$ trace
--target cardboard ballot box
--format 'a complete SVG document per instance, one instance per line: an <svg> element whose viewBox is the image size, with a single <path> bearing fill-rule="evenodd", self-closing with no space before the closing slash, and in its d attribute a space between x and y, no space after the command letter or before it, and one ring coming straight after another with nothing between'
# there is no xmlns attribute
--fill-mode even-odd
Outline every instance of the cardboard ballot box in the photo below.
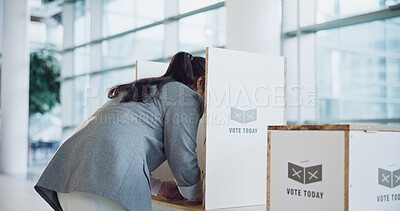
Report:
<svg viewBox="0 0 400 211"><path fill-rule="evenodd" d="M268 135L267 210L292 211L298 210L317 211L323 210L328 211L356 211L360 210L367 211L400 211L400 126L334 125L288 125L286 126L268 126Z"/></svg>

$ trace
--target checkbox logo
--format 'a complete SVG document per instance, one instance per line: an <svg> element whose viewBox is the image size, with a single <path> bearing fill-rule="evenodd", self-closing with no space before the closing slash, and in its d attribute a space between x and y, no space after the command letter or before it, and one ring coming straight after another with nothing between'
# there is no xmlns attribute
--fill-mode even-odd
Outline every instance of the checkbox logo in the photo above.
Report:
<svg viewBox="0 0 400 211"><path fill-rule="evenodd" d="M231 107L230 114L231 114L231 118L230 119L237 122L245 124L248 123L253 122L257 120L257 109L243 110Z"/></svg>
<svg viewBox="0 0 400 211"><path fill-rule="evenodd" d="M313 183L322 181L322 165L319 165L307 167L303 167L289 162L288 165L288 178L296 181L300 183L305 184Z"/></svg>
<svg viewBox="0 0 400 211"><path fill-rule="evenodd" d="M378 184L389 188L394 188L400 185L400 169L393 171L385 170L387 169L378 168Z"/></svg>

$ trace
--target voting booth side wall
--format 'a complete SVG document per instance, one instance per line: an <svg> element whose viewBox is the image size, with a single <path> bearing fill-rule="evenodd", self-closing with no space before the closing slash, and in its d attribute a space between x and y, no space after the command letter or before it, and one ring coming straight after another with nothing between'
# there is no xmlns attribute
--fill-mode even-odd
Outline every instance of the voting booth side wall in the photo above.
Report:
<svg viewBox="0 0 400 211"><path fill-rule="evenodd" d="M162 76L166 71L168 67L168 63L155 62L138 60L136 62L136 78L137 80L145 78L156 77Z"/></svg>
<svg viewBox="0 0 400 211"><path fill-rule="evenodd" d="M140 61L136 61L136 80L139 80L145 78L162 76L167 70L169 64L167 63L144 61L138 60ZM203 154L204 132L203 134L204 128L204 114L199 122L199 126L196 139L197 145L196 151L198 156L198 164L202 172L203 170ZM167 161L166 161L155 170L151 175L164 181L171 181L174 179L173 177Z"/></svg>
<svg viewBox="0 0 400 211"><path fill-rule="evenodd" d="M267 149L266 133L268 125L278 125L285 124L285 59L281 57L223 49L207 48L206 77L206 104L205 113L206 117L205 126L206 139L205 144L205 158L204 195L203 205L206 210L211 209L262 205L266 205Z"/></svg>
<svg viewBox="0 0 400 211"><path fill-rule="evenodd" d="M369 131L349 130L349 172L348 176L349 186L349 211L355 211L359 210L372 211L378 210L383 211L394 211L400 210L400 131L383 131L375 130Z"/></svg>

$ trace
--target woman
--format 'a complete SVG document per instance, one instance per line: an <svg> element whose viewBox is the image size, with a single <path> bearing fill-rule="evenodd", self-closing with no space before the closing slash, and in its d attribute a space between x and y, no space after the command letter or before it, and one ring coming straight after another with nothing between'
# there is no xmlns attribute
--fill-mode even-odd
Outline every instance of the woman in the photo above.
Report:
<svg viewBox="0 0 400 211"><path fill-rule="evenodd" d="M44 171L34 188L50 205L55 210L151 210L151 194L178 199L201 200L202 188L202 181L196 153L196 137L198 122L203 113L203 104L205 65L205 59L201 57L196 57L184 52L179 52L172 58L166 73L162 77L142 79L131 83L116 86L109 91L108 95L110 99L81 124L63 144L56 153ZM163 182L150 177L150 173L166 160L169 164L173 175L176 182Z"/></svg>

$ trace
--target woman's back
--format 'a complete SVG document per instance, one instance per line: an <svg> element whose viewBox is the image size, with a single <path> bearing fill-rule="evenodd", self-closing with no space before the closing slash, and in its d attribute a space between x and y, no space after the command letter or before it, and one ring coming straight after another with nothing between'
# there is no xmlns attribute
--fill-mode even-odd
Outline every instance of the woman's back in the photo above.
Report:
<svg viewBox="0 0 400 211"><path fill-rule="evenodd" d="M172 159L182 159L170 153L175 147L193 148L193 139L196 134L198 121L203 111L203 102L201 96L180 82L168 82L161 89L155 98L146 100L146 102L132 102L119 103L120 99L123 95L110 99L95 112L71 134L57 152L40 178L35 188L53 207L60 207L53 192L62 192L66 193L74 191L88 192L106 197L118 202L129 209L141 207L145 210L151 208L149 186L150 182L149 173L159 166L168 156ZM199 172L191 170L197 165L197 160L188 166L193 173L182 172L183 176L179 174L175 175L179 180L190 185L196 183L191 177L196 177ZM179 136L183 135L178 130L183 129L189 131L183 144ZM151 90L151 95L155 95L157 89L154 85ZM184 152L181 156L193 157Z"/></svg>

